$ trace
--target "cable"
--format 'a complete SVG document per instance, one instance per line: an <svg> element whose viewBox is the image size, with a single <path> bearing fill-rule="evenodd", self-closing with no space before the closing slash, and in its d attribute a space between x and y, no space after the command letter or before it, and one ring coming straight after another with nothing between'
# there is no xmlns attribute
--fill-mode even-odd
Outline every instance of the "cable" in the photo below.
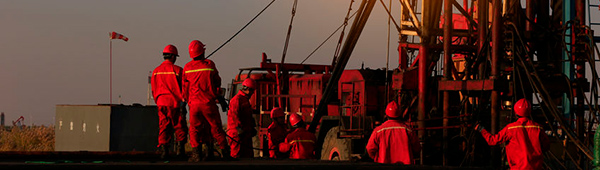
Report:
<svg viewBox="0 0 600 170"><path fill-rule="evenodd" d="M286 55L287 53L288 46L291 35L292 25L296 12L297 4L298 0L294 0L293 6L292 9L292 14L290 22L288 29L286 38L283 51L282 54L281 64L284 64Z"/></svg>
<svg viewBox="0 0 600 170"><path fill-rule="evenodd" d="M592 54L588 53L586 53L587 59L592 71L592 76L593 84L600 84L596 70L595 64L591 63L596 61L592 58L593 52ZM598 115L596 115L599 109L598 107L597 100L592 99L592 101L597 101L594 105L592 103L584 94L584 101L588 104L589 108L590 116L594 116L594 120L599 121L598 119ZM562 44L565 49L567 49L567 45L565 38L567 28L570 28L574 21L568 21L563 29L562 38ZM590 46L586 46L587 50L584 51L590 51L596 51L600 56L600 53L597 48L596 44L594 43L593 38L590 34L586 34L587 38L591 39L591 44L593 44L594 49L590 49L589 50ZM592 94L593 92L594 96L598 96L598 90L596 85L593 85ZM571 51L566 50L569 57L569 58L573 58L573 52ZM592 121L590 121L590 125L588 125L588 131L591 131L591 127ZM589 27L584 25L583 27L588 30L592 29ZM572 61L571 63L571 67L574 67L574 63ZM573 105L573 99L571 99L571 105ZM593 108L591 107L592 105L595 107Z"/></svg>
<svg viewBox="0 0 600 170"><path fill-rule="evenodd" d="M395 20L392 15L390 11L387 7L383 1L384 0L380 0L380 1L382 5L386 11L389 17L389 19L390 17L395 26L398 32L401 32L401 28L400 27ZM391 8L391 3L390 6Z"/></svg>
<svg viewBox="0 0 600 170"><path fill-rule="evenodd" d="M334 52L334 56L331 65L334 66L338 63L335 62L338 60L339 53L341 49L341 47L345 32L345 29L348 24L348 16L350 12L352 9L352 5L354 1L355 0L351 0L347 14L343 24L344 26L340 35L340 37L337 44L336 43L336 48ZM357 11L355 13L362 10L366 1L362 1L361 5ZM357 18L356 17L355 22L357 22L360 20ZM352 23L355 24L357 23Z"/></svg>
<svg viewBox="0 0 600 170"><path fill-rule="evenodd" d="M227 137L231 140L236 143L240 143L240 142L236 140L232 137L225 133L226 137ZM264 150L260 148L250 147L254 150ZM269 150L278 150L276 149L266 149ZM240 147L243 147L243 145L240 145Z"/></svg>
<svg viewBox="0 0 600 170"><path fill-rule="evenodd" d="M564 130L568 137L588 158L589 159L594 159L590 152L588 148L583 145L583 144L575 135L571 134L572 130L567 126L565 124L562 120L558 113L557 108L554 104L549 98L549 94L545 88L543 84L537 84L533 81L533 77L534 78L541 83L541 79L537 75L536 69L533 69L532 73L525 67L525 70L527 74L531 84L533 89L536 90L540 96L536 95L536 98L544 103L551 113L557 123L559 123L562 130ZM519 55L517 55L524 67L525 65L525 61L529 61L526 63L533 68L533 64L531 60L525 60ZM518 32L515 32L518 37L522 47L527 48L524 44L522 38ZM518 30L514 24L509 22L508 25L512 26L514 30ZM546 115L544 109L541 110L548 121L550 120ZM542 100L538 99L541 95ZM568 152L566 153L571 157Z"/></svg>
<svg viewBox="0 0 600 170"><path fill-rule="evenodd" d="M489 46L484 45L479 49L477 54L475 57L474 65L477 65L477 63L481 63L483 62L478 59L483 58L487 58L485 59L484 72L480 74L482 77L486 74L487 68L487 59L489 57L483 57L482 54L487 51ZM474 120L479 121L481 116L481 110L483 109L478 108L477 110L478 114L472 114ZM472 130L467 140L468 141L472 143L476 142L472 142L474 135L475 137L475 132L476 131ZM482 43L485 44L489 44L489 42L491 38L491 34L489 34L489 29L487 33L486 31L486 41ZM472 159L471 157L465 156L461 162L459 166L460 167L462 167L464 163L465 163L467 159ZM472 147L470 152L472 153L466 155L474 155L475 151L475 147ZM471 104L471 110L475 112L475 104ZM473 65L466 67L467 71L468 69L472 69ZM482 91L481 89L482 92L484 88L484 84L482 84ZM481 93L480 98L483 98L483 93ZM465 75L465 77L469 78L469 75ZM479 104L478 107L481 107L481 104ZM472 146L474 145L470 145L468 146ZM469 97L464 97L467 98Z"/></svg>
<svg viewBox="0 0 600 170"><path fill-rule="evenodd" d="M259 16L270 6L276 1L274 0L273 0L264 8L253 18L237 32L230 38L224 43L221 45L215 50L209 54L206 58L207 59L213 55L213 54L219 50L228 43L242 31L251 23Z"/></svg>
<svg viewBox="0 0 600 170"><path fill-rule="evenodd" d="M529 78L526 80L529 80L530 84L533 87L531 88L537 91L540 92L538 88L536 87L532 78L528 76L527 78ZM520 53L516 53L521 61L521 65L525 70L527 73L527 69L525 64L522 59L522 57L518 54L522 54ZM549 118L546 115L546 113L543 108L542 111L545 114L543 114L547 121L550 122ZM567 156L572 159L570 160L572 161L576 161L571 155L570 153L566 152ZM552 132L556 134L556 130L552 127L554 126L548 126L550 127ZM536 96L537 100L541 101L538 96ZM559 140L561 140L557 137L559 136L554 136ZM566 151L566 149L563 145L563 149L565 149ZM578 169L581 169L581 167L578 167ZM520 78L521 80L522 83L522 78ZM522 87L525 87L522 85L521 83ZM514 69L517 70L518 72L518 69ZM525 47L523 44L523 47ZM530 75L529 72L528 75ZM522 41L520 42L523 43ZM558 159L557 162L559 161Z"/></svg>
<svg viewBox="0 0 600 170"><path fill-rule="evenodd" d="M345 23L341 25L331 34L315 49L299 64L302 64L308 59L323 45L336 33L343 27L348 23ZM353 18L358 11L355 11L349 18L349 19Z"/></svg>

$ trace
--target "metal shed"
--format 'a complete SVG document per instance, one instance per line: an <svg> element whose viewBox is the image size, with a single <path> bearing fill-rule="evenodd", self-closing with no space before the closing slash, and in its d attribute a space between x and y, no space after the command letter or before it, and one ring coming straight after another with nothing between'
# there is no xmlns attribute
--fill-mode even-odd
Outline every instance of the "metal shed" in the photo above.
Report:
<svg viewBox="0 0 600 170"><path fill-rule="evenodd" d="M55 151L155 151L157 146L158 124L157 106L125 105L56 105L55 132Z"/></svg>

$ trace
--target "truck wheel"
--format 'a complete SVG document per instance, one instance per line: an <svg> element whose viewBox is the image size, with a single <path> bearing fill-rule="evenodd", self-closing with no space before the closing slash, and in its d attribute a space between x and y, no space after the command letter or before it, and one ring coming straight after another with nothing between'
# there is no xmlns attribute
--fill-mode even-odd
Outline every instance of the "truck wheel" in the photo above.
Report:
<svg viewBox="0 0 600 170"><path fill-rule="evenodd" d="M333 160L337 161L350 160L351 152L351 140L349 139L341 138L337 138L338 133L340 128L339 126L332 128L328 131L324 140L322 149L321 154L321 159L324 160Z"/></svg>

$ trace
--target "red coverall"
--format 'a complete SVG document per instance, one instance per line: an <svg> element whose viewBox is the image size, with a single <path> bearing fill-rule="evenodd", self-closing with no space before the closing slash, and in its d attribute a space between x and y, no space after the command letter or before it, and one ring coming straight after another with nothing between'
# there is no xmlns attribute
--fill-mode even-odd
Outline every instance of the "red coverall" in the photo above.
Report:
<svg viewBox="0 0 600 170"><path fill-rule="evenodd" d="M297 128L287 135L283 143L279 143L279 151L284 153L289 152L289 159L315 159L314 150L316 142L316 138L314 134L309 132L304 128Z"/></svg>
<svg viewBox="0 0 600 170"><path fill-rule="evenodd" d="M284 142L286 137L288 133L286 128L285 127L278 124L277 122L273 121L266 131L268 131L267 135L268 139L268 144L270 156L270 158L274 158L278 159L281 158L285 158L285 155L280 152L278 152L279 148L278 144Z"/></svg>
<svg viewBox="0 0 600 170"><path fill-rule="evenodd" d="M413 163L413 153L417 152L421 149L416 132L412 131L408 125L401 121L397 120L387 120L386 122L374 129L367 144L366 148L369 155L375 162L382 163L399 163L409 165Z"/></svg>
<svg viewBox="0 0 600 170"><path fill-rule="evenodd" d="M507 142L506 147L506 153L510 168L513 169L543 169L543 152L549 150L549 140L543 129L539 124L532 121L525 117L521 117L515 122L509 124L496 135L492 135L484 129L480 132L489 145L495 145Z"/></svg>
<svg viewBox="0 0 600 170"><path fill-rule="evenodd" d="M197 147L203 143L209 142L208 134L211 134L220 146L221 149L225 149L227 145L226 139L226 135L222 127L222 123L216 103L216 99L221 83L221 79L214 63L211 60L205 59L203 60L192 60L185 65L183 71L183 96L186 101L188 101L190 118L190 143L192 147Z"/></svg>
<svg viewBox="0 0 600 170"><path fill-rule="evenodd" d="M159 124L159 129L158 142L159 146L168 144L171 140L173 131L175 131L177 141L187 141L187 125L185 115L181 115L180 108L180 102L182 102L181 85L180 85L182 73L182 68L172 63L171 61L166 60L154 70L151 79L152 93L158 108Z"/></svg>
<svg viewBox="0 0 600 170"><path fill-rule="evenodd" d="M253 111L251 105L249 101L251 96L246 95L240 90L230 101L229 105L228 116L228 130L227 134L234 140L229 140L229 144L231 148L231 157L236 158L251 158L254 156L252 140L253 134L252 133L256 132L255 128L256 126L254 118L252 116ZM242 134L237 134L239 133L238 129L242 130Z"/></svg>

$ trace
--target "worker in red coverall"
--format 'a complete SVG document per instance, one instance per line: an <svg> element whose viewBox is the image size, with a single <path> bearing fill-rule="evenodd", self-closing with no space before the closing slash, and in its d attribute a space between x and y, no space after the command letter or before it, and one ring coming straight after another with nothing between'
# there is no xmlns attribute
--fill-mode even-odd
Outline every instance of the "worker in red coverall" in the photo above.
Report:
<svg viewBox="0 0 600 170"><path fill-rule="evenodd" d="M527 169L543 169L543 152L549 150L549 140L542 127L538 123L534 122L528 118L531 112L531 103L525 99L521 99L514 104L514 113L519 117L517 121L509 124L495 135L490 134L482 125L478 124L474 128L480 132L489 145L496 145L506 143L506 154L510 169L520 169L518 170Z"/></svg>
<svg viewBox="0 0 600 170"><path fill-rule="evenodd" d="M306 125L301 116L295 113L292 113L289 118L290 125L291 125L293 130L288 134L283 142L279 144L279 151L283 153L289 153L289 159L315 159L314 149L316 142L316 138L314 134L306 130Z"/></svg>
<svg viewBox="0 0 600 170"><path fill-rule="evenodd" d="M193 40L189 46L189 51L190 57L194 59L184 66L183 81L183 97L188 102L190 118L190 127L189 131L190 137L190 142L192 149L192 153L189 162L198 162L205 159L213 153L209 149L205 149L202 156L200 154L203 145L212 145L212 142L208 141L207 134L211 134L218 144L222 152L223 158L230 159L230 149L226 140L226 134L222 127L222 123L216 102L217 97L220 93L221 80L214 62L205 58L205 45L201 42L197 40Z"/></svg>
<svg viewBox="0 0 600 170"><path fill-rule="evenodd" d="M279 148L278 144L284 142L287 135L288 134L287 127L285 120L285 114L281 108L277 107L276 107L274 108L273 108L270 114L271 120L272 118L272 122L270 125L267 130L268 131L267 135L268 141L269 154L270 158L280 159L288 157L280 152L278 152Z"/></svg>
<svg viewBox="0 0 600 170"><path fill-rule="evenodd" d="M366 147L369 156L374 159L375 162L380 163L396 163L408 165L413 164L413 154L419 152L421 148L418 139L416 131L413 131L405 122L407 118L406 116L406 112L402 113L399 108L399 106L394 100L387 105L385 112L387 116L388 120L373 130Z"/></svg>
<svg viewBox="0 0 600 170"><path fill-rule="evenodd" d="M181 77L183 72L181 67L174 65L176 59L179 55L176 47L169 44L163 49L163 56L164 60L161 65L160 65L154 69L151 78L152 93L158 109L159 124L158 147L160 147L161 155L161 159L165 159L169 153L169 146L174 131L176 135L176 139L177 149L176 153L178 157L184 156L185 152L184 146L187 141L187 126L185 112L185 106L181 91Z"/></svg>
<svg viewBox="0 0 600 170"><path fill-rule="evenodd" d="M252 117L253 111L252 107L250 103L250 98L253 94L256 88L256 82L250 78L246 78L242 83L242 89L230 100L228 114L228 130L227 134L231 137L229 144L231 148L231 157L236 158L253 158L254 156L252 138L257 132L255 128L256 124L254 118Z"/></svg>

